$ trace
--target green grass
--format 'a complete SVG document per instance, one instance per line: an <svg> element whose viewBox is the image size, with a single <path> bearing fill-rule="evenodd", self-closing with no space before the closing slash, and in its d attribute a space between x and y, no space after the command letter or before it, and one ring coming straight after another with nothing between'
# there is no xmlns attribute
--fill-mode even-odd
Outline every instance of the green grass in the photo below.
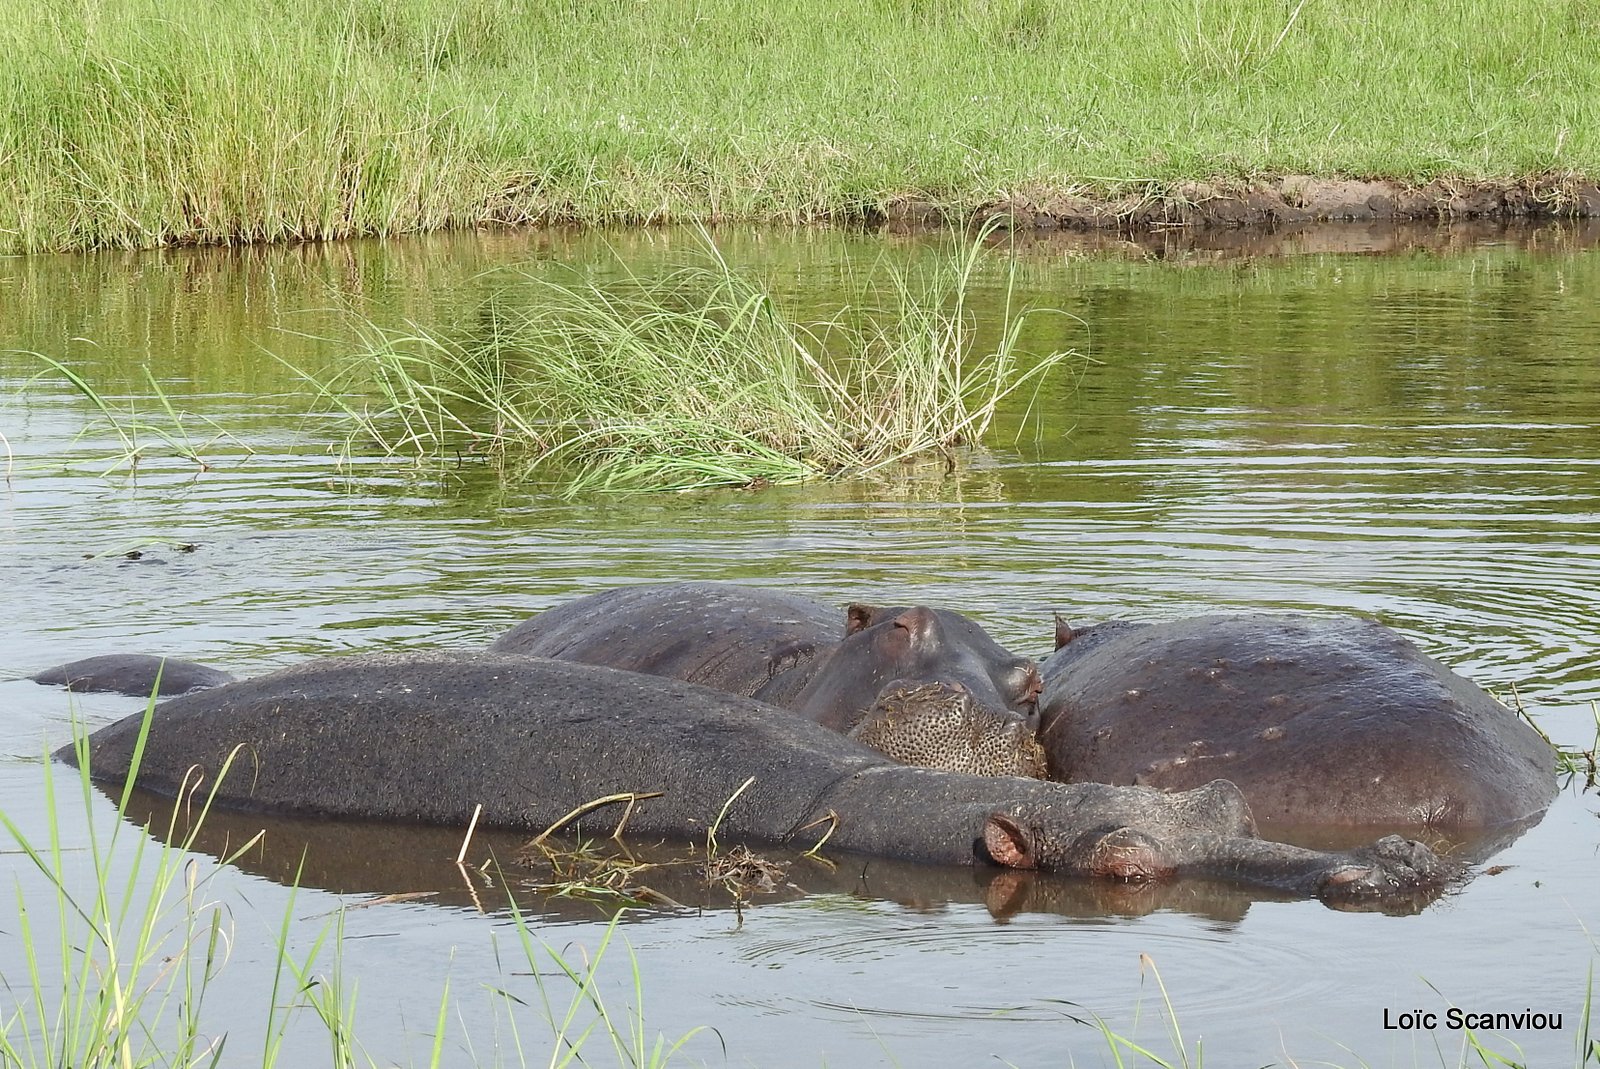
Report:
<svg viewBox="0 0 1600 1069"><path fill-rule="evenodd" d="M1555 770L1558 776L1564 776L1568 783L1582 781L1582 790L1594 790L1600 774L1597 770L1597 756L1600 752L1600 702L1591 701L1591 713L1594 723L1594 735L1587 750L1580 745L1564 746L1555 742L1528 708L1514 686L1506 703L1523 722L1532 727L1555 752Z"/></svg>
<svg viewBox="0 0 1600 1069"><path fill-rule="evenodd" d="M569 490L685 489L723 485L777 484L866 473L934 452L955 464L955 448L982 440L1003 400L1069 358L1067 351L1033 357L1019 351L1018 338L1032 311L1005 301L995 323L977 324L967 305L975 269L986 252L982 234L954 255L907 272L877 270L861 281L852 301L822 322L805 322L790 314L763 284L731 269L707 238L703 262L657 277L631 275L604 284L577 274L529 276L524 287L509 287L454 334L433 330L382 331L368 326L369 346L337 377L307 380L347 433L343 449L351 454L370 444L386 455L453 460L461 453L485 453L523 474L559 470Z"/></svg>
<svg viewBox="0 0 1600 1069"><path fill-rule="evenodd" d="M80 437L99 427L104 427L117 439L121 452L109 457L105 474L122 469L133 472L154 453L176 457L194 464L199 472L211 470L207 456L219 443L226 441L247 454L254 451L208 418L179 411L147 365L141 368L148 391L161 411L155 416L141 414L133 398L117 403L99 392L76 371L55 358L39 353L23 353L25 357L44 365L45 370L39 374L58 376L89 401L100 414L99 422L85 428ZM197 441L189 432L189 426L196 422L205 424L212 433L205 441Z"/></svg>
<svg viewBox="0 0 1600 1069"><path fill-rule="evenodd" d="M117 819L104 839L88 821L88 849L82 856L64 847L49 760L43 764L48 840L38 845L1 810L0 823L15 849L30 862L54 901L54 918L17 884L17 940L7 945L7 957L20 956L27 969L27 983L19 988L6 980L16 1008L0 1022L0 1061L19 1067L221 1065L224 1042L206 1036L200 1022L206 988L225 959L231 940L224 908L206 898L211 876L199 877L184 861L193 837L176 832L177 809L165 843L156 847L141 835L131 848L118 848L128 831L122 819L131 793L125 789L117 802ZM87 772L78 775L85 814L92 814L96 804ZM136 773L155 701L152 697L131 764ZM85 768L86 740L77 738L80 765ZM198 798L202 820L211 798Z"/></svg>
<svg viewBox="0 0 1600 1069"><path fill-rule="evenodd" d="M1592 0L1443 0L1432 4L1374 5L1356 0L1141 0L1114 8L1081 0L812 0L763 8L724 0L127 0L17 4L0 23L0 251L309 239L522 221L803 220L857 215L908 195L963 209L1010 195L1069 190L1156 191L1181 179L1286 172L1428 179L1600 173L1600 7Z"/></svg>
<svg viewBox="0 0 1600 1069"><path fill-rule="evenodd" d="M1580 746L1556 747L1558 772L1576 780L1582 780L1587 791L1595 788L1600 772L1597 768L1597 757L1600 753L1600 702L1591 701L1591 711L1594 722L1595 734L1586 750Z"/></svg>
<svg viewBox="0 0 1600 1069"><path fill-rule="evenodd" d="M0 965L0 1064L20 1069L132 1069L253 1064L255 1054L228 1047L228 1033L207 1008L207 989L227 965L237 936L222 877L232 863L257 844L258 835L215 864L202 866L191 853L212 803L198 784L174 805L168 828L153 839L125 823L133 779L115 796L116 816L108 834L96 829L95 815L104 806L87 774L87 737L77 733L77 785L83 813L63 813L55 807L55 765L44 761L45 836L40 842L0 809L6 851L25 859L15 887L17 910ZM513 972L488 992L495 1015L506 1014L514 1048L489 1050L484 1065L593 1065L607 1044L620 1067L658 1069L674 1061L699 1027L673 1041L645 1026L643 980L630 947L631 998L627 1010L616 1012L602 997L601 980L620 914L612 918L591 955L564 954L541 940L513 904L515 943L523 961L507 960ZM259 1064L265 1069L283 1063L290 1019L310 1014L326 1029L329 1065L344 1069L378 1067L357 1036L357 989L343 972L343 908L298 956L289 951L298 890L290 887L277 939L271 995L260 1009L267 1023ZM448 1018L454 1006L447 977L442 984L428 1067L442 1065ZM547 1041L525 1045L518 1023L532 1009L550 1031ZM81 818L87 827L87 846L70 846L62 832ZM136 777L155 701L152 697L130 767Z"/></svg>

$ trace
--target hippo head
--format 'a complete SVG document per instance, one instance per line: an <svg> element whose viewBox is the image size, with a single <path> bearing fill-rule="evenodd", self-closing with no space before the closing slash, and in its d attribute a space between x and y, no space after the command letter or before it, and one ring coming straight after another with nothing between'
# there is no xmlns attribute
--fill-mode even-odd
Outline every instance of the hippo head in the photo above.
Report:
<svg viewBox="0 0 1600 1069"><path fill-rule="evenodd" d="M959 613L922 606L882 608L853 603L847 610L845 637L797 699L797 708L824 725L843 732L858 722L891 684L939 683L964 688L973 701L999 716L1008 710L1024 716L1030 729L1037 729L1038 703L1042 682L1036 663L1005 650L977 624Z"/></svg>
<svg viewBox="0 0 1600 1069"><path fill-rule="evenodd" d="M1424 844L1391 835L1361 849L1326 853L1256 838L1247 806L1237 788L1225 780L1188 791L1138 797L1125 788L1105 787L1107 805L1093 806L1105 819L1084 824L1080 807L1065 812L1048 803L1016 806L990 813L983 828L983 845L996 864L1128 882L1159 880L1185 874L1243 880L1316 896L1329 902L1359 908L1435 894L1459 873L1459 866L1440 858ZM1180 810L1165 811L1163 798L1180 802Z"/></svg>
<svg viewBox="0 0 1600 1069"><path fill-rule="evenodd" d="M845 636L797 697L794 708L825 726L843 733L859 722L891 684L939 683L964 689L975 702L999 715L1010 709L1021 714L1035 727L1040 680L1037 667L1030 661L1007 652L976 624L957 613L925 607L882 609L853 604L848 609Z"/></svg>
<svg viewBox="0 0 1600 1069"><path fill-rule="evenodd" d="M1241 791L1230 781L1217 780L1198 788L1174 793L1136 787L1100 787L1089 803L1065 810L1052 803L1020 805L990 814L984 829L985 845L994 861L1014 868L1037 868L1124 880L1154 879L1174 874L1182 855L1172 844L1206 836L1216 840L1253 838L1257 829Z"/></svg>
<svg viewBox="0 0 1600 1069"><path fill-rule="evenodd" d="M895 680L886 686L863 718L847 734L902 764L983 775L1043 778L1046 768L1044 751L1027 719L1015 712L990 709L974 699L968 688L956 683Z"/></svg>

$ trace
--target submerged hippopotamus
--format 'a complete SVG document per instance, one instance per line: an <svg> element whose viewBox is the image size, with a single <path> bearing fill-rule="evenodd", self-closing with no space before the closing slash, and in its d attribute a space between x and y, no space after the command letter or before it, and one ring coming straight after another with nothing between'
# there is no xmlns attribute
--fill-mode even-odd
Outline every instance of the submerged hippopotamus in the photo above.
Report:
<svg viewBox="0 0 1600 1069"><path fill-rule="evenodd" d="M833 730L852 733L899 760L953 770L1034 775L1044 764L1033 730L1041 681L1036 664L1004 649L977 624L958 613L923 606L882 608L852 603L841 622L836 611L809 599L774 591L717 582L690 582L620 588L574 600L521 623L488 647L491 652L516 653L593 664L692 682L797 712Z"/></svg>
<svg viewBox="0 0 1600 1069"><path fill-rule="evenodd" d="M41 671L28 677L35 682L48 685L61 685L74 692L107 692L147 698L153 693L165 697L217 686L235 680L232 674L187 660L140 654L115 654L88 657Z"/></svg>
<svg viewBox="0 0 1600 1069"><path fill-rule="evenodd" d="M1045 661L1041 729L1051 779L1145 785L1181 791L1222 777L1238 784L1263 827L1340 827L1472 832L1525 820L1543 812L1555 793L1555 754L1540 733L1481 689L1428 657L1400 635L1372 621L1288 615L1205 616L1150 626L1120 622L1074 631L1057 622L1057 651Z"/></svg>
<svg viewBox="0 0 1600 1069"><path fill-rule="evenodd" d="M808 845L929 862L968 864L980 861L1126 881L1200 874L1337 900L1406 895L1449 879L1453 868L1420 844L1390 837L1358 851L1323 853L1260 840L1237 788L1221 782L1184 792L971 775L904 766L804 718L782 715L763 703L678 681L596 666L496 654L376 654L323 660L164 702L152 711L138 771L140 786L174 796L196 789L219 805L344 818L465 826L481 802L483 825L538 832L601 799L626 805L627 830L642 836L700 837L714 821L718 841ZM91 773L96 779L123 781L139 749L143 717L137 714L97 731L87 740ZM590 828L614 823L614 810L588 818ZM56 757L75 762L77 746L67 746Z"/></svg>

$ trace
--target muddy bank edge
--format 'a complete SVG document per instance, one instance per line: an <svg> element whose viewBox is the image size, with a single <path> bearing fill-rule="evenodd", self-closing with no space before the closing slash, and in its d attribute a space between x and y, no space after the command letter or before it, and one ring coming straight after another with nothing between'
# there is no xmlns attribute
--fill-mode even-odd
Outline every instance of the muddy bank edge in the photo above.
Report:
<svg viewBox="0 0 1600 1069"><path fill-rule="evenodd" d="M1177 226L1231 229L1276 227L1323 222L1393 222L1465 219L1523 219L1590 218L1600 216L1600 184L1588 179L1554 176L1509 180L1438 179L1421 186L1395 181L1289 175L1245 180L1192 181L1120 196L1104 197L1087 190L1020 192L983 205L971 212L960 212L933 200L907 196L866 212L866 223L918 226L996 219L1017 229L1138 230Z"/></svg>

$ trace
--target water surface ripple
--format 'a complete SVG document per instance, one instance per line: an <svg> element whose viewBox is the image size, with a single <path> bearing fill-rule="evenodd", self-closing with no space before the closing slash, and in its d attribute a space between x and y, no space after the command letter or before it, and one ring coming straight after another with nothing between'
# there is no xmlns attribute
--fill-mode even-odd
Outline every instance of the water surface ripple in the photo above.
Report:
<svg viewBox="0 0 1600 1069"><path fill-rule="evenodd" d="M161 380L196 443L225 428L203 471L151 437L135 474L104 474L123 447L83 398L48 380L25 354L0 352L0 427L13 457L0 508L1 703L7 711L0 808L36 835L46 819L40 753L66 740L73 716L96 726L139 707L127 699L67 699L14 677L69 657L131 649L170 652L252 675L320 654L482 645L530 613L614 584L709 577L775 586L835 602L924 600L968 610L1017 651L1048 653L1054 611L1078 621L1278 610L1375 616L1488 688L1521 697L1558 742L1592 747L1600 665L1600 256L1590 238L1553 230L1363 238L1391 256L1329 251L1241 258L1172 238L1093 251L1052 237L1019 249L1016 298L1072 313L1030 320L1022 341L1036 349L1073 346L1093 359L1002 414L991 441L946 476L916 469L843 485L566 501L541 484L508 485L471 461L439 473L368 455L338 468L277 355L305 368L333 367L354 343L337 307L351 300L378 324L461 328L517 264L559 261L606 273L657 270L694 253L693 234L492 234L229 254L213 251L17 259L0 269L0 350L38 350L67 361L117 405L159 423L143 367ZM1532 1065L1569 1064L1600 915L1600 823L1594 794L1571 785L1544 820L1495 859L1505 866L1410 917L1351 912L1190 884L1137 891L841 859L835 871L797 863L776 900L632 915L622 932L637 958L650 1034L711 1026L688 1050L712 1064L1114 1064L1096 1019L1171 1057L1157 968L1188 1039L1218 1064L1434 1064L1461 1036L1399 1034L1381 1027L1385 1008L1565 1011L1564 1031L1487 1037ZM537 1006L530 968L507 957L516 930L482 882L449 867L438 897L352 910L342 971L359 982L358 1036L385 1063L425 1058L445 976L457 1001L446 1057L467 1065L508 1030L503 1005L473 993L504 989ZM831 315L849 275L934 254L938 236L721 233L729 262L770 277L781 300ZM446 842L328 827L274 830L274 842L316 838L318 873L293 906L293 938L308 946L331 909L431 875ZM289 876L247 859L221 874L244 934L220 982L231 1050L259 1043ZM579 958L598 949L604 911L555 900L534 911L535 934ZM987 337L1007 291L999 260L980 272L970 306ZM0 856L28 908L53 908L15 853ZM602 987L618 1006L633 1000L631 970L617 958ZM298 1054L321 1059L327 1037L296 1032ZM516 1033L536 1050L545 1033L519 1017ZM59 807L75 804L72 785L56 782ZM3 944L0 975L23 965Z"/></svg>

